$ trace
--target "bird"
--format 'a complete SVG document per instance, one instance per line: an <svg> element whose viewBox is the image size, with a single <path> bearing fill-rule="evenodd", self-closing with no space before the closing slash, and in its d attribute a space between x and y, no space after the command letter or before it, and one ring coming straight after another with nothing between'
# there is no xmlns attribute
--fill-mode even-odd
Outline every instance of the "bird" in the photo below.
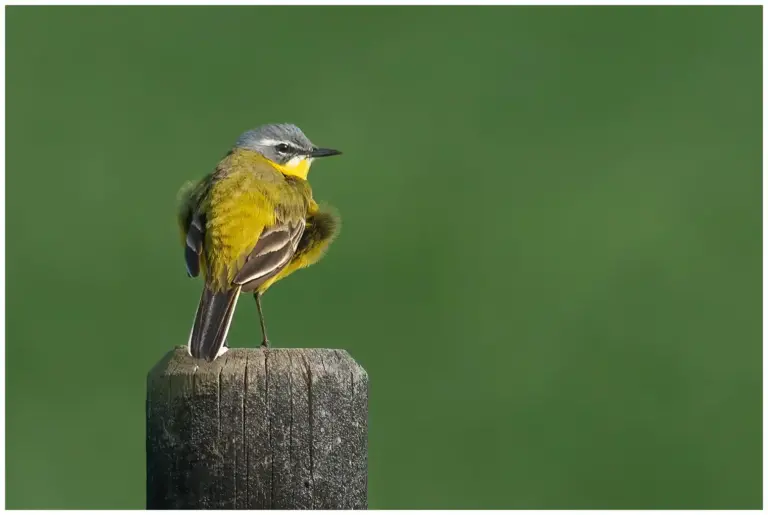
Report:
<svg viewBox="0 0 768 515"><path fill-rule="evenodd" d="M263 348L270 347L260 298L273 284L300 269L320 260L340 231L340 217L334 208L319 205L314 199L307 177L313 160L342 154L339 150L316 147L297 126L289 123L265 124L244 132L211 173L198 181L185 184L179 193L178 221L181 231L187 275L191 277L203 276L204 285L187 344L188 353L193 357L211 362L228 350L226 340L238 299L242 293L253 293L260 321Z"/></svg>

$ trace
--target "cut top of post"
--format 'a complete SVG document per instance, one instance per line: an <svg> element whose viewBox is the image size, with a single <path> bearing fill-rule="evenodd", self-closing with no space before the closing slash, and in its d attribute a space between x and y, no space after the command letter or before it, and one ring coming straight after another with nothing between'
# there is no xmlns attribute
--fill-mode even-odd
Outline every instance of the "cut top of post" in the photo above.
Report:
<svg viewBox="0 0 768 515"><path fill-rule="evenodd" d="M314 370L317 377L339 374L350 374L350 380L358 382L367 381L367 373L345 350L329 349L249 348L232 349L212 362L195 359L188 354L186 346L180 346L169 352L153 367L148 376L148 382L151 387L157 380L162 381L174 376L198 376L202 379L214 375L242 374L248 366L253 374L260 374L259 367L266 373L267 369L277 374L283 372L288 373L290 368L303 366L310 373Z"/></svg>

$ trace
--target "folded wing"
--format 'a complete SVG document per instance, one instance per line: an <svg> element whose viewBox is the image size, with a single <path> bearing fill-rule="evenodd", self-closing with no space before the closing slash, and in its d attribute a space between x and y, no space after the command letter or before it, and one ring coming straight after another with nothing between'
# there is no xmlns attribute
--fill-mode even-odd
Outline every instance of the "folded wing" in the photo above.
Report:
<svg viewBox="0 0 768 515"><path fill-rule="evenodd" d="M190 222L186 228L185 249L185 261L189 277L198 277L200 269L200 255L202 251L205 223L204 215L197 213L191 213Z"/></svg>
<svg viewBox="0 0 768 515"><path fill-rule="evenodd" d="M305 222L303 218L278 224L264 229L241 269L237 273L233 282L236 285L241 286L243 291L253 291L270 278L277 274L288 264L295 253L300 240L305 228Z"/></svg>

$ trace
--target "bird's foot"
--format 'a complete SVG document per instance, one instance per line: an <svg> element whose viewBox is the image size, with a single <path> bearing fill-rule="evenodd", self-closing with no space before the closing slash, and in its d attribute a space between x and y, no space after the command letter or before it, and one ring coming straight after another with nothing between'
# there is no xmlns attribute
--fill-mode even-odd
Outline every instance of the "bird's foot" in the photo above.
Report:
<svg viewBox="0 0 768 515"><path fill-rule="evenodd" d="M265 339L264 339L261 344L260 347L263 349L269 349L270 344L269 340Z"/></svg>

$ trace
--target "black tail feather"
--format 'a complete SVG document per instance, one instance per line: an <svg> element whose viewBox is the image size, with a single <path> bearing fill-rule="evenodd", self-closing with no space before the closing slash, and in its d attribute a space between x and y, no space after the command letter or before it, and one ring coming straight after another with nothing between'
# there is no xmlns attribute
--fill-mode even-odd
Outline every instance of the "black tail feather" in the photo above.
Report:
<svg viewBox="0 0 768 515"><path fill-rule="evenodd" d="M240 292L240 287L224 291L215 292L206 285L203 290L198 308L188 342L189 353L195 358L213 361L217 356L226 339Z"/></svg>

